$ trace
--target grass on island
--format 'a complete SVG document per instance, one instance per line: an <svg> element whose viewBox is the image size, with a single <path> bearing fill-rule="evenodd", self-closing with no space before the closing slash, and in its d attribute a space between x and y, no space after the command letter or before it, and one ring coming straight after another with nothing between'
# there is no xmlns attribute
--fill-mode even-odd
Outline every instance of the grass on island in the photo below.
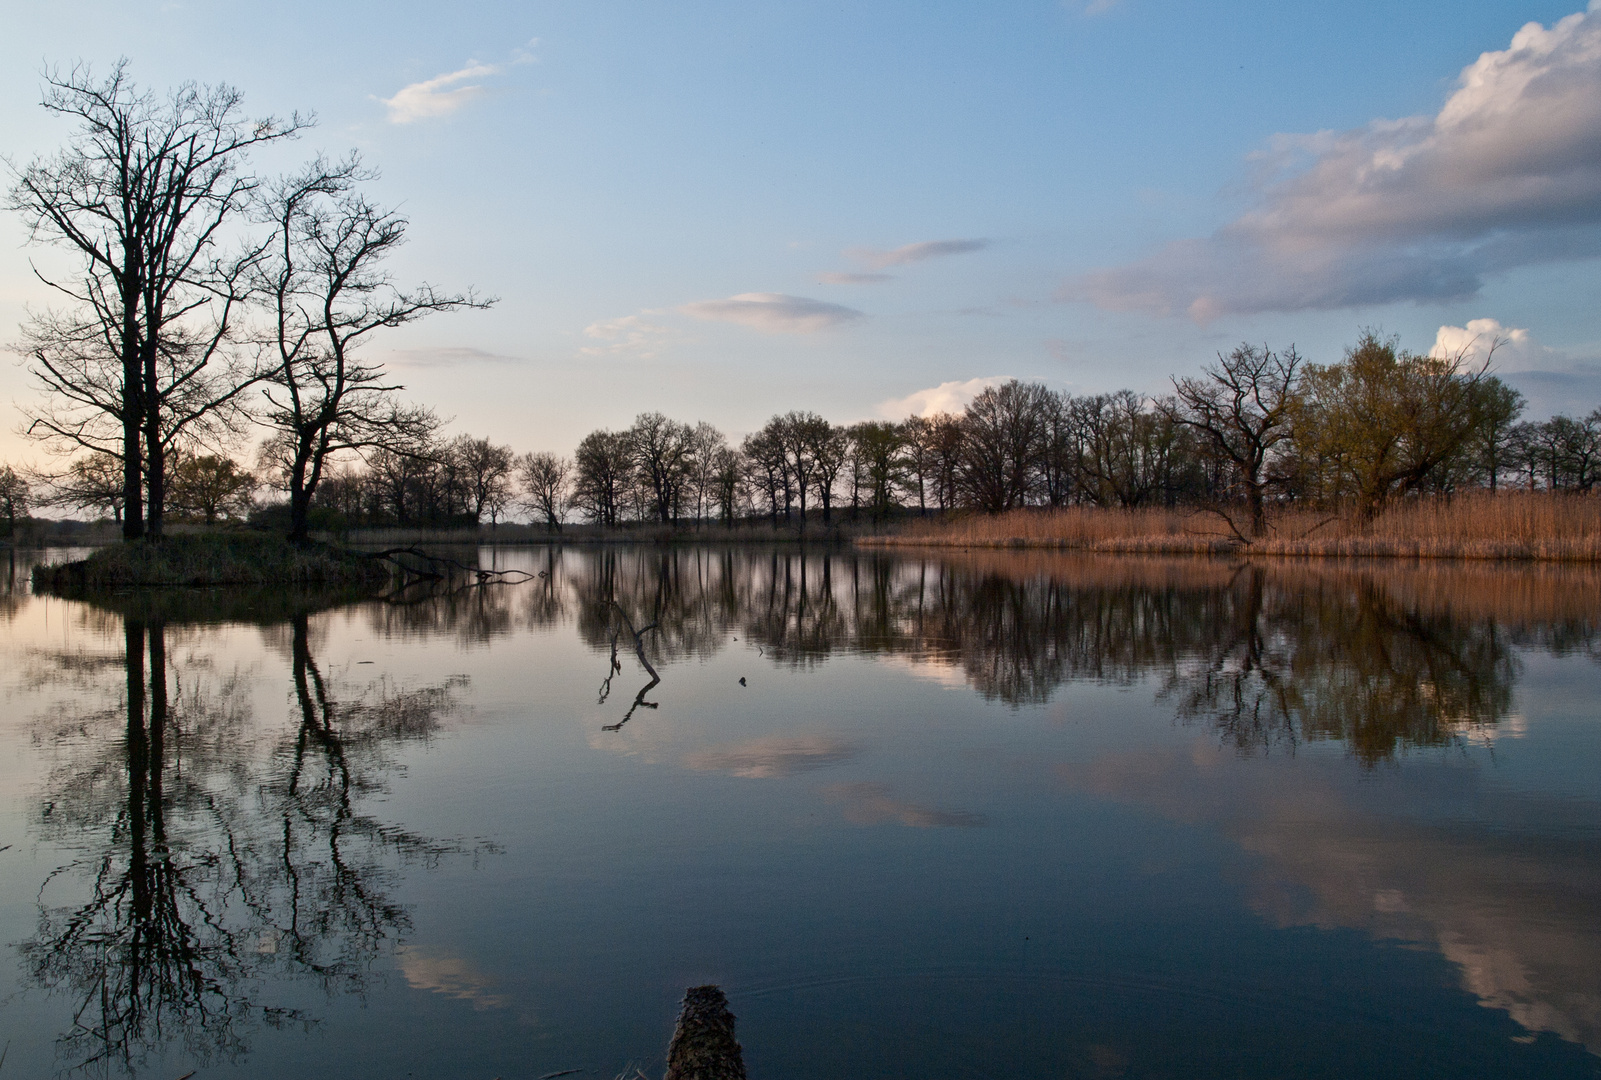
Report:
<svg viewBox="0 0 1601 1080"><path fill-rule="evenodd" d="M247 532L208 532L167 536L158 541L145 539L109 545L80 562L37 566L33 572L34 589L66 595L155 586L228 587L377 588L389 581L389 569L383 563L360 553L323 544L296 545L275 534Z"/></svg>
<svg viewBox="0 0 1601 1080"><path fill-rule="evenodd" d="M1356 556L1601 561L1601 499L1585 495L1519 492L1473 492L1454 496L1402 500L1368 520L1358 514L1298 509L1276 509L1269 513L1267 535L1246 545L1220 513L1195 509L1100 509L1020 510L994 516L970 515L951 520L912 523L893 535L857 539L859 545L1054 548L1111 553L1243 553L1298 556ZM1231 520L1243 530L1248 518L1235 508Z"/></svg>

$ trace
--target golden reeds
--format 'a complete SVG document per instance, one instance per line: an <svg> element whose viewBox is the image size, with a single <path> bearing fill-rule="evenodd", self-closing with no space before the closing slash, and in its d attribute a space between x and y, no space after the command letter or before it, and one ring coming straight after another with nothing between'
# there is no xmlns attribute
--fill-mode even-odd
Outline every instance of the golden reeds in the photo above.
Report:
<svg viewBox="0 0 1601 1080"><path fill-rule="evenodd" d="M1021 510L994 516L972 515L945 521L915 523L892 535L858 538L858 544L957 547L1055 548L1105 553L1245 553L1263 555L1601 561L1601 498L1585 495L1519 492L1477 492L1397 502L1369 520L1358 514L1280 508L1269 514L1267 536L1246 543L1234 529L1246 525L1243 516L1191 509L1099 509Z"/></svg>

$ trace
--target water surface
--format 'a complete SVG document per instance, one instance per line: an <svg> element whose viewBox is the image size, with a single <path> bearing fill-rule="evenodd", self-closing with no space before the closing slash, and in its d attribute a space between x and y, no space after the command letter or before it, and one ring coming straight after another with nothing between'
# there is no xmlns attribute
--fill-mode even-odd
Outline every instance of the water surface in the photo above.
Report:
<svg viewBox="0 0 1601 1080"><path fill-rule="evenodd" d="M466 557L532 575L525 583L414 592L351 605L308 596L79 603L26 595L21 566L0 603L0 1030L6 1075L537 1077L568 1068L608 1079L636 1066L658 1073L682 988L715 981L730 995L752 1077L1601 1077L1601 574L1578 568L1092 559L1027 553L930 557L773 549L482 549Z"/></svg>

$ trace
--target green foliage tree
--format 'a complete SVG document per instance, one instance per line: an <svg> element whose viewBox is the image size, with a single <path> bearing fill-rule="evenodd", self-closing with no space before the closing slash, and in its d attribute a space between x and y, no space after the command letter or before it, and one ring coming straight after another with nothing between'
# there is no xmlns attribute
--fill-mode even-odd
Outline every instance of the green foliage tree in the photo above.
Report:
<svg viewBox="0 0 1601 1080"><path fill-rule="evenodd" d="M1296 440L1301 453L1317 461L1330 475L1327 493L1352 500L1366 517L1374 515L1393 496L1424 490L1465 448L1482 421L1498 382L1484 367L1466 368L1462 357L1442 358L1398 350L1396 338L1384 339L1367 330L1338 364L1307 366L1304 378L1305 395L1298 402L1294 417Z"/></svg>
<svg viewBox="0 0 1601 1080"><path fill-rule="evenodd" d="M206 525L214 524L220 516L244 516L248 511L258 482L255 476L239 468L232 459L217 455L181 455L173 467L168 501L173 510L200 516Z"/></svg>

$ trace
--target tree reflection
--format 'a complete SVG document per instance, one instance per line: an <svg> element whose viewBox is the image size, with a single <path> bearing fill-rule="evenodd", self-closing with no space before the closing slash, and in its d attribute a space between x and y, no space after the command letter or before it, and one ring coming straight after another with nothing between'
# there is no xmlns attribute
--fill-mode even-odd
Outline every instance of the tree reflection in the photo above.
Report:
<svg viewBox="0 0 1601 1080"><path fill-rule="evenodd" d="M1291 749L1311 740L1339 740L1364 764L1376 764L1407 748L1439 746L1501 722L1511 712L1519 647L1598 652L1595 616L1563 606L1561 578L1504 569L1499 580L1467 571L1460 588L1434 571L1385 572L1350 568L1169 560L989 557L920 559L870 552L698 548L566 553L525 607L552 622L574 609L580 635L600 652L611 650L619 626L613 604L658 627L643 645L653 664L710 656L739 636L775 664L808 668L841 651L907 656L915 661L957 667L980 695L1017 707L1046 703L1069 680L1090 680L1122 686L1153 678L1181 722L1208 726L1242 754ZM1474 589L1516 592L1517 618L1502 618L1495 598L1476 606L1463 598Z"/></svg>
<svg viewBox="0 0 1601 1080"><path fill-rule="evenodd" d="M44 838L79 853L41 887L39 931L20 948L35 982L74 999L72 1028L60 1036L58 1052L70 1066L134 1069L143 1060L176 1047L197 1062L239 1057L251 1027L310 1021L300 1011L260 1001L267 980L311 979L326 994L361 992L376 954L396 943L408 926L405 910L392 896L401 866L464 849L387 825L362 809L364 797L384 789L388 746L428 736L453 706L453 685L402 691L380 684L344 694L325 679L313 655L307 615L299 614L290 625L296 723L291 731L253 745L245 679L216 679L201 655L176 664L169 657L167 625L124 620L123 682L116 706L77 715L56 734L69 760L50 776L39 819Z"/></svg>

